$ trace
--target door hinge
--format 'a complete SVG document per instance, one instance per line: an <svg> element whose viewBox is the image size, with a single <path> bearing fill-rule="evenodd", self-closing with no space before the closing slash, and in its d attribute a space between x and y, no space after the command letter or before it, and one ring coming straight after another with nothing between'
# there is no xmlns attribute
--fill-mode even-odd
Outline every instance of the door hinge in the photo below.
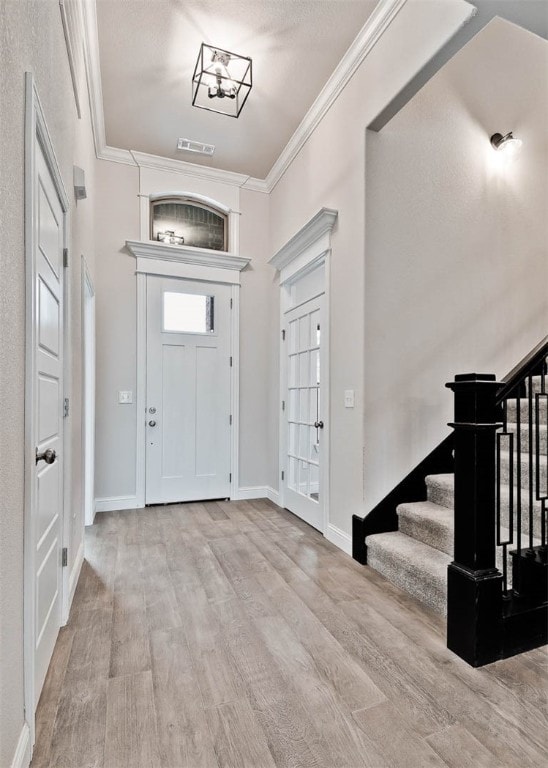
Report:
<svg viewBox="0 0 548 768"><path fill-rule="evenodd" d="M63 267L66 268L68 267L68 261L69 257L68 248L63 248Z"/></svg>
<svg viewBox="0 0 548 768"><path fill-rule="evenodd" d="M282 411L285 411L285 400L282 400Z"/></svg>
<svg viewBox="0 0 548 768"><path fill-rule="evenodd" d="M285 476L285 474L283 470L281 472L281 477L282 481L284 480Z"/></svg>
<svg viewBox="0 0 548 768"><path fill-rule="evenodd" d="M232 473L230 473L229 476L229 482L233 481L232 480Z"/></svg>
<svg viewBox="0 0 548 768"><path fill-rule="evenodd" d="M281 333L282 333L282 340L285 341L286 333L285 329L283 329Z"/></svg>
<svg viewBox="0 0 548 768"><path fill-rule="evenodd" d="M230 302L230 307L232 310L233 306L233 300L231 297Z"/></svg>
<svg viewBox="0 0 548 768"><path fill-rule="evenodd" d="M233 358L234 357L230 356L230 367L234 366L233 365Z"/></svg>
<svg viewBox="0 0 548 768"><path fill-rule="evenodd" d="M230 415L229 418L229 424L232 425L232 415Z"/></svg>
<svg viewBox="0 0 548 768"><path fill-rule="evenodd" d="M62 548L62 567L66 567L68 564L68 550L66 547Z"/></svg>
<svg viewBox="0 0 548 768"><path fill-rule="evenodd" d="M67 418L69 415L70 406L69 399L67 396L65 399L64 397L64 418Z"/></svg>

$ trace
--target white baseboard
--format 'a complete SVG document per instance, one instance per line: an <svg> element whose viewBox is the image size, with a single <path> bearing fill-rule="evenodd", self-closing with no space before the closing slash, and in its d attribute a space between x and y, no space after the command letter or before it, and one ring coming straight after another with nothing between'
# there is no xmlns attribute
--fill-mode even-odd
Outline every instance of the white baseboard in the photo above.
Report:
<svg viewBox="0 0 548 768"><path fill-rule="evenodd" d="M125 510L139 508L138 500L136 496L117 496L115 497L97 498L95 501L95 512L103 512Z"/></svg>
<svg viewBox="0 0 548 768"><path fill-rule="evenodd" d="M31 758L30 731L28 723L26 721L23 725L15 752L11 764L11 768L28 768Z"/></svg>
<svg viewBox="0 0 548 768"><path fill-rule="evenodd" d="M279 492L271 487L267 487L266 490L266 497L275 504L279 506Z"/></svg>
<svg viewBox="0 0 548 768"><path fill-rule="evenodd" d="M267 498L267 486L255 486L253 487L242 487L238 488L236 495L234 500L249 500L254 499Z"/></svg>
<svg viewBox="0 0 548 768"><path fill-rule="evenodd" d="M348 534L332 524L328 524L325 536L328 540L347 554L351 556L352 554L352 537Z"/></svg>
<svg viewBox="0 0 548 768"><path fill-rule="evenodd" d="M68 609L70 612L70 607L73 599L75 590L77 585L84 558L84 540L82 538L69 578L69 594Z"/></svg>

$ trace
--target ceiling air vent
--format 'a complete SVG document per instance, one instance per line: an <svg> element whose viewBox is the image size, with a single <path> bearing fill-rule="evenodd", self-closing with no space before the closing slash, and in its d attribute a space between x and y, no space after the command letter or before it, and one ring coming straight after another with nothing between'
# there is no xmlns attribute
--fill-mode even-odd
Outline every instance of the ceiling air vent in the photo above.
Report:
<svg viewBox="0 0 548 768"><path fill-rule="evenodd" d="M209 156L213 156L215 149L215 145L205 143L183 138L179 138L177 144L177 149L180 150Z"/></svg>

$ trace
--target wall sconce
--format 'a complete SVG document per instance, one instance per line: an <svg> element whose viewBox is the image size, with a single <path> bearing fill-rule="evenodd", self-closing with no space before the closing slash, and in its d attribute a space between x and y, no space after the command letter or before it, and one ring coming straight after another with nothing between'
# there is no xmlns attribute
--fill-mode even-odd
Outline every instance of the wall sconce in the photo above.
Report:
<svg viewBox="0 0 548 768"><path fill-rule="evenodd" d="M157 237L158 241L168 244L173 245L184 245L184 237L175 235L175 231L167 230L163 232L158 232Z"/></svg>
<svg viewBox="0 0 548 768"><path fill-rule="evenodd" d="M192 105L198 108L234 117L238 117L249 95L252 85L252 59L234 53L202 43L193 76L193 96Z"/></svg>
<svg viewBox="0 0 548 768"><path fill-rule="evenodd" d="M510 132L505 135L498 133L493 134L490 138L491 145L498 151L504 153L504 155L508 157L515 156L520 150L522 146L522 141L514 137L512 132Z"/></svg>

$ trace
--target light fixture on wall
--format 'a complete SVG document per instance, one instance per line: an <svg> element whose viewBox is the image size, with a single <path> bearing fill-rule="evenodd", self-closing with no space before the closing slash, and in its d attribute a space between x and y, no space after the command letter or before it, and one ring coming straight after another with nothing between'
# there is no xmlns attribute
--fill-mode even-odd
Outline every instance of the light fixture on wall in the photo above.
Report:
<svg viewBox="0 0 548 768"><path fill-rule="evenodd" d="M157 237L158 241L168 244L173 245L184 245L184 237L176 235L174 231L170 230L167 230L162 232L158 232Z"/></svg>
<svg viewBox="0 0 548 768"><path fill-rule="evenodd" d="M233 117L238 117L249 95L252 85L252 59L206 44L202 42L193 77L193 106Z"/></svg>
<svg viewBox="0 0 548 768"><path fill-rule="evenodd" d="M504 155L509 157L517 154L520 150L523 142L519 139L514 137L512 132L510 132L505 135L498 133L494 133L490 138L491 145L498 151L504 153Z"/></svg>

